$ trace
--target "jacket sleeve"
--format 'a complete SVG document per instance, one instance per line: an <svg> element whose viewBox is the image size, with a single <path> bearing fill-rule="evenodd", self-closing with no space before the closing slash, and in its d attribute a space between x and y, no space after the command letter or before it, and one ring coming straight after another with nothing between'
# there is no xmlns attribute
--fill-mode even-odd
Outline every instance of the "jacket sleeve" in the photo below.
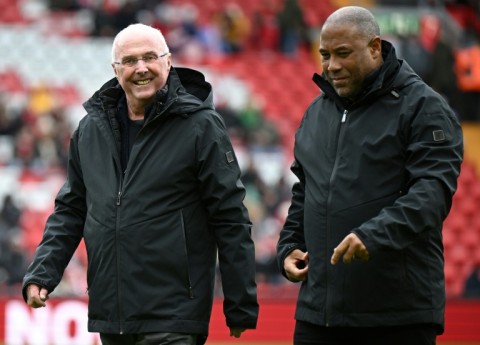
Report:
<svg viewBox="0 0 480 345"><path fill-rule="evenodd" d="M252 225L246 208L243 203L245 195L245 189L240 179L240 169L231 143L222 119L216 113L212 113L199 133L197 150L198 170L198 176L202 200L207 209L209 216L209 226L213 233L217 243L218 251L219 266L222 279L222 286L224 297L224 312L228 327L234 327L251 329L256 328L259 309L257 299L255 276L255 251L251 233Z"/></svg>
<svg viewBox="0 0 480 345"><path fill-rule="evenodd" d="M457 181L463 157L463 138L460 123L448 106L441 100L431 96L425 98L423 104L417 105L417 114L404 132L406 143L406 161L405 172L407 176L408 184L404 195L396 200L392 206L384 208L377 216L364 223L358 228L353 230L362 240L371 254L383 247L399 250L405 248L415 241L419 236L428 231L441 231L442 224L450 211L453 195L457 187Z"/></svg>
<svg viewBox="0 0 480 345"><path fill-rule="evenodd" d="M290 170L300 179L292 186L292 200L285 223L282 230L281 229L279 240L277 244L277 262L282 275L286 277L283 265L285 258L289 253L296 249L306 251L306 247L304 237L304 227L303 223L304 211L305 184L302 167L294 160Z"/></svg>
<svg viewBox="0 0 480 345"><path fill-rule="evenodd" d="M82 238L83 228L85 216L85 188L84 188L77 149L78 129L71 137L69 151L69 158L67 170L67 177L65 182L56 196L54 210L47 220L42 239L36 250L31 263L28 268L23 280L22 294L26 301L26 286L32 282L45 288L51 293L59 283L62 278L65 269L72 257Z"/></svg>

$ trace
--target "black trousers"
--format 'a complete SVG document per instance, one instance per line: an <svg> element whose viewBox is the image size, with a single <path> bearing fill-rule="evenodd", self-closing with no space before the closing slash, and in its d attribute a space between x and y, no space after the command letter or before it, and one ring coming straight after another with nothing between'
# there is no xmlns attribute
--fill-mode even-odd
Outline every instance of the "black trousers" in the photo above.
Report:
<svg viewBox="0 0 480 345"><path fill-rule="evenodd" d="M101 333L100 338L103 345L197 345L197 335L173 333L159 333L137 334L127 334L123 335L115 334L109 334Z"/></svg>
<svg viewBox="0 0 480 345"><path fill-rule="evenodd" d="M427 324L420 324L401 326L363 328L345 327L328 327L320 326L297 320L294 333L294 345L436 345L437 328L433 325Z"/></svg>

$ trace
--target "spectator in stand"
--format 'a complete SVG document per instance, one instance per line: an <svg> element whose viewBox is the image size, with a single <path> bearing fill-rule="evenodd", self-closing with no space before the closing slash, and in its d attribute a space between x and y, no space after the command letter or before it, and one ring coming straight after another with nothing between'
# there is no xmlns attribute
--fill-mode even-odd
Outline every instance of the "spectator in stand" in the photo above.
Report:
<svg viewBox="0 0 480 345"><path fill-rule="evenodd" d="M19 227L19 221L21 214L21 209L18 207L10 194L6 194L4 197L2 207L0 211L0 281L1 285L12 286L21 283L27 266L27 260L24 249L22 245L22 239Z"/></svg>
<svg viewBox="0 0 480 345"><path fill-rule="evenodd" d="M277 18L277 8L274 0L262 0L259 5L259 8L256 9L253 14L252 25L250 36L250 48L255 50L257 52L271 53L277 51L279 46L279 30Z"/></svg>
<svg viewBox="0 0 480 345"><path fill-rule="evenodd" d="M16 204L13 199L12 195L8 194L4 196L2 207L0 214L0 223L5 224L6 228L10 229L18 227L21 214L21 210Z"/></svg>
<svg viewBox="0 0 480 345"><path fill-rule="evenodd" d="M445 288L442 225L450 210L463 156L462 130L457 118L445 100L421 80L406 62L398 59L391 43L381 39L379 26L371 12L362 7L350 6L341 8L328 17L321 30L319 51L322 59L323 74L312 77L322 92L307 109L295 137L295 159L291 169L299 179L292 189L292 202L278 242L278 261L283 273L289 280L302 283L297 301L294 345L310 344L431 345L444 328Z"/></svg>
<svg viewBox="0 0 480 345"><path fill-rule="evenodd" d="M81 1L79 0L49 0L48 2L49 6L52 11L75 11L81 9Z"/></svg>
<svg viewBox="0 0 480 345"><path fill-rule="evenodd" d="M137 0L126 0L116 5L110 4L110 6L106 3L101 1L99 2L93 2L90 8L93 18L93 27L90 34L93 36L104 37L112 37L123 28L137 21L137 16L141 8Z"/></svg>
<svg viewBox="0 0 480 345"><path fill-rule="evenodd" d="M250 30L250 21L245 15L241 7L234 3L228 3L223 11L217 15L217 21L222 39L224 52L228 54L240 52L244 50Z"/></svg>
<svg viewBox="0 0 480 345"><path fill-rule="evenodd" d="M208 53L208 47L201 45L200 34L200 29L198 26L198 11L197 7L191 4L187 4L182 6L178 6L171 8L172 12L172 18L169 18L168 25L168 32L165 36L167 41L172 42L169 47L171 52L175 54L175 56L183 61L188 61L193 63L202 61L204 54Z"/></svg>
<svg viewBox="0 0 480 345"><path fill-rule="evenodd" d="M139 7L137 7L137 0L126 0L118 10L113 16L115 31L115 33L119 31L123 28L133 23L137 22L137 14L139 10Z"/></svg>
<svg viewBox="0 0 480 345"><path fill-rule="evenodd" d="M447 11L450 15L457 23L462 29L466 30L467 28L471 28L478 33L480 33L480 2L477 0L444 0L445 7Z"/></svg>
<svg viewBox="0 0 480 345"><path fill-rule="evenodd" d="M286 55L293 56L296 54L300 44L306 40L307 34L307 26L304 18L303 11L297 0L285 0L284 6L277 16L279 31L279 37L280 51Z"/></svg>
<svg viewBox="0 0 480 345"><path fill-rule="evenodd" d="M410 35L404 38L403 45L401 49L403 53L401 58L405 59L412 68L425 81L432 72L437 73L440 71L433 70L433 51L438 41L440 34L440 20L435 15L425 14L419 18L420 26L419 33ZM441 70L449 69L442 66Z"/></svg>
<svg viewBox="0 0 480 345"><path fill-rule="evenodd" d="M198 40L202 50L207 58L209 62L215 61L219 57L223 55L223 43L219 28L214 22L204 17L199 17L197 20L197 28L198 30L195 37Z"/></svg>
<svg viewBox="0 0 480 345"><path fill-rule="evenodd" d="M461 92L460 99L458 106L459 114L462 121L480 121L480 33L478 33L472 28L466 31L465 43L455 51L455 71L459 88Z"/></svg>
<svg viewBox="0 0 480 345"><path fill-rule="evenodd" d="M431 50L431 62L429 70L425 79L426 83L443 96L444 96L454 110L457 112L459 107L459 94L454 67L455 59L453 44L448 38L441 21L437 18L431 18L425 21L431 24L428 25L438 25L438 37Z"/></svg>
<svg viewBox="0 0 480 345"><path fill-rule="evenodd" d="M7 135L13 137L20 129L22 125L22 122L20 117L13 114L7 110L7 105L3 95L0 95L0 135Z"/></svg>
<svg viewBox="0 0 480 345"><path fill-rule="evenodd" d="M102 7L102 2L98 2L93 5L90 9L92 16L92 20L93 24L90 32L90 36L97 37L112 37L116 34L116 30L113 16Z"/></svg>
<svg viewBox="0 0 480 345"><path fill-rule="evenodd" d="M247 329L255 329L258 315L256 292L254 246L251 236L251 222L244 204L245 190L240 180L240 169L223 121L213 107L211 86L200 72L185 68L174 68L166 41L160 31L141 23L124 28L114 39L112 49L112 65L115 76L96 92L85 104L87 114L80 122L71 139L67 178L56 198L54 211L47 220L42 240L24 278L22 293L27 304L34 308L44 307L49 295L59 283L66 267L83 237L88 255L89 331L99 332L103 345L166 344L202 344L206 341L213 299L217 252L224 296L224 312L231 336L238 337Z"/></svg>
<svg viewBox="0 0 480 345"><path fill-rule="evenodd" d="M24 125L15 137L14 148L15 164L23 167L28 168L33 166L38 155L36 144L37 144L33 130L33 126Z"/></svg>
<svg viewBox="0 0 480 345"><path fill-rule="evenodd" d="M22 243L21 233L17 230L10 232L2 248L0 256L0 265L5 271L7 275L6 280L7 286L15 286L17 289L22 282L27 266L27 258L25 254L25 249Z"/></svg>

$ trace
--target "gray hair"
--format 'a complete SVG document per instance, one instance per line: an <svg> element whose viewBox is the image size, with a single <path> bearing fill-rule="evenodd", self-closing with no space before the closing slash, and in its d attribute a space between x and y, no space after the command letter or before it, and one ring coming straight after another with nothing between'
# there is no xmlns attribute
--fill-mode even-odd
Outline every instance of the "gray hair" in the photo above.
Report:
<svg viewBox="0 0 480 345"><path fill-rule="evenodd" d="M112 60L112 63L115 62L118 45L119 41L127 34L134 33L140 35L151 35L157 38L160 43L164 46L166 50L165 52L169 52L169 49L165 39L161 31L157 29L147 25L139 23L131 24L125 28L120 31L115 37L113 41L112 48L111 56Z"/></svg>
<svg viewBox="0 0 480 345"><path fill-rule="evenodd" d="M357 28L361 35L368 39L372 39L376 36L380 36L380 29L378 23L375 18L373 14L368 10L362 7L356 6L347 6L339 9L332 13L326 20L323 26L332 25L353 25Z"/></svg>

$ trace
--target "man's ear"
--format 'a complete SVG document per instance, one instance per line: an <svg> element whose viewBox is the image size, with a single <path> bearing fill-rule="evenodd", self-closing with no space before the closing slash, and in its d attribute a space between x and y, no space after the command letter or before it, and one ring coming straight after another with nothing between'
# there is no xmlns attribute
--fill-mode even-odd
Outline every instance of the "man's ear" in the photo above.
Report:
<svg viewBox="0 0 480 345"><path fill-rule="evenodd" d="M382 46L381 42L381 38L378 36L377 36L371 40L369 44L369 48L373 57L376 59L382 57L382 53L381 46Z"/></svg>
<svg viewBox="0 0 480 345"><path fill-rule="evenodd" d="M111 65L113 69L115 76L116 77L118 77L116 66L113 62Z"/></svg>

